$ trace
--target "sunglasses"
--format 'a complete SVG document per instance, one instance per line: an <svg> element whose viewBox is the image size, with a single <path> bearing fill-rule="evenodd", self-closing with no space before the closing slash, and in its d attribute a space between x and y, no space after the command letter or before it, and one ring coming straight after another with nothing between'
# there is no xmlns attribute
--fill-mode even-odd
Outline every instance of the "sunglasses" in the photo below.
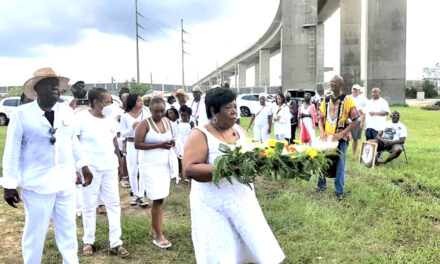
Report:
<svg viewBox="0 0 440 264"><path fill-rule="evenodd" d="M390 117L400 117L400 115L390 115Z"/></svg>
<svg viewBox="0 0 440 264"><path fill-rule="evenodd" d="M56 129L52 127L49 129L49 133L51 134L51 137L49 141L50 141L51 145L54 145L56 141L56 139L54 135L56 133Z"/></svg>

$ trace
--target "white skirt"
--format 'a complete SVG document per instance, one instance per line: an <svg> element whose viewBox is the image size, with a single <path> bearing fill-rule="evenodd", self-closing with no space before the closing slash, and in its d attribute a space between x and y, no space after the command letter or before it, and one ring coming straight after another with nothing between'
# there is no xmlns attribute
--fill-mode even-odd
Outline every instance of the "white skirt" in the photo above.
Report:
<svg viewBox="0 0 440 264"><path fill-rule="evenodd" d="M139 193L143 194L146 190L147 196L150 200L158 200L166 198L169 194L170 186L171 174L171 170L169 166L154 166L142 164L139 164Z"/></svg>

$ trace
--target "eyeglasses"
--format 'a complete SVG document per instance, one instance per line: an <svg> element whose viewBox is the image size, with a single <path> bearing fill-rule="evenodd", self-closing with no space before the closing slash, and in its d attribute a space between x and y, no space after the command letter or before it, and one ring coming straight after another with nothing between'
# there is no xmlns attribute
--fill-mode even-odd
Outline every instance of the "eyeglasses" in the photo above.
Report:
<svg viewBox="0 0 440 264"><path fill-rule="evenodd" d="M56 139L54 135L56 133L56 129L52 127L49 129L49 132L51 135L50 141L51 145L54 145L56 141Z"/></svg>

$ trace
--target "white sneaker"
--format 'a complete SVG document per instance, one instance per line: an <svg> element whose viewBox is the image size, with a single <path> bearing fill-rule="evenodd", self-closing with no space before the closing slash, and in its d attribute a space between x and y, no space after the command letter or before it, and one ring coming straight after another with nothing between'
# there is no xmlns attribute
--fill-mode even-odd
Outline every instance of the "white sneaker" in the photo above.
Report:
<svg viewBox="0 0 440 264"><path fill-rule="evenodd" d="M121 185L123 188L130 188L130 184L127 176L125 176L122 178Z"/></svg>
<svg viewBox="0 0 440 264"><path fill-rule="evenodd" d="M136 196L134 196L130 203L131 207L132 206L138 205L138 200L139 202L140 197Z"/></svg>
<svg viewBox="0 0 440 264"><path fill-rule="evenodd" d="M144 197L139 197L139 199L137 201L139 206L143 207L147 207L149 204Z"/></svg>

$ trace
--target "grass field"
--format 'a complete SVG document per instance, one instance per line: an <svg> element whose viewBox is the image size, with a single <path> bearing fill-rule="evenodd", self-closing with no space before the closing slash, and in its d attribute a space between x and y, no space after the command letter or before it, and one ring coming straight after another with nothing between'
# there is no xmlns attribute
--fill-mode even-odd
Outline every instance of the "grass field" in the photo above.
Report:
<svg viewBox="0 0 440 264"><path fill-rule="evenodd" d="M286 263L440 263L440 135L440 113L433 111L423 111L418 108L406 107L391 107L401 112L401 121L408 126L409 137L405 146L408 154L409 164L402 163L403 157L390 164L372 169L368 169L358 164L358 154L354 157L348 153L346 184L347 197L339 203L333 196L333 180L329 180L329 189L321 193L314 193L317 177L308 182L299 180L281 181L271 181L259 180L254 187L267 220L286 255ZM160 250L151 243L152 238L147 234L150 227L150 209L133 208L126 205L130 199L127 189L121 189L123 236L124 244L131 254L130 260L122 260L108 254L106 250L108 246L108 228L105 217L98 216L97 242L98 252L94 257L80 257L80 263L195 263L191 239L190 213L188 197L190 185L173 184L170 197L165 201L165 213L164 228L165 236L174 244L170 250ZM5 202L0 202L0 222L1 226L0 263L21 263L20 243L24 216L22 203L17 210L7 206ZM52 226L47 236L43 263L61 263L61 259L57 251ZM81 248L82 222L78 220L78 239ZM3 126L0 130L0 145L3 149L5 133ZM243 127L247 129L248 119L243 119Z"/></svg>

